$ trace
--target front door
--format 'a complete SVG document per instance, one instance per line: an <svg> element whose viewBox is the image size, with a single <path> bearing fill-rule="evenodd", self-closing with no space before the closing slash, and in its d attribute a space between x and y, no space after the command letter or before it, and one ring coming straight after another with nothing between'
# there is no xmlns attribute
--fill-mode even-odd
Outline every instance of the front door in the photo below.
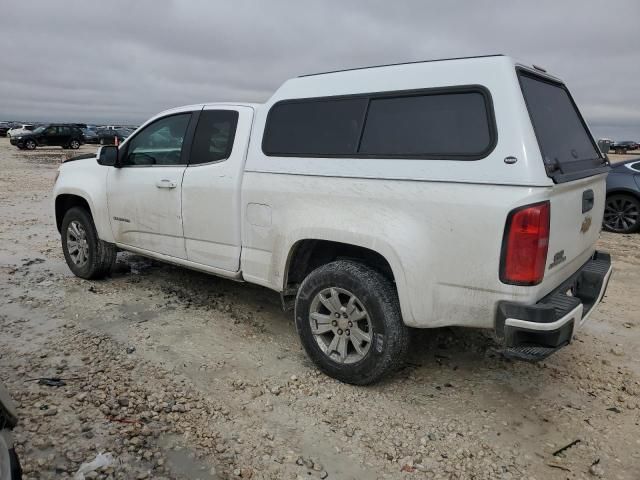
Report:
<svg viewBox="0 0 640 480"><path fill-rule="evenodd" d="M182 202L181 197L182 181L187 162L186 152L183 148L192 112L183 112L157 119L139 131L124 144L119 153L123 167L110 169L107 180L108 206L112 229L116 243L141 249L182 259L186 258L182 225Z"/></svg>
<svg viewBox="0 0 640 480"><path fill-rule="evenodd" d="M52 146L57 144L56 140L58 136L58 127L54 126L48 126L45 130L38 138L38 144L41 146Z"/></svg>
<svg viewBox="0 0 640 480"><path fill-rule="evenodd" d="M240 199L242 173L250 134L253 111L251 107L207 106L202 110L196 129L188 166L184 175L182 195L184 236L188 260L230 272L237 272L239 268L241 245L240 218L241 220Z"/></svg>

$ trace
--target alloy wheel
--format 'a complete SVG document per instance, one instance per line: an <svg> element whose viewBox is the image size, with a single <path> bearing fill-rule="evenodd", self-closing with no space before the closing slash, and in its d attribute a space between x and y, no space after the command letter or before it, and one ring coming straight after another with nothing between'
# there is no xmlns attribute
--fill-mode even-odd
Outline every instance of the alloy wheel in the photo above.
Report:
<svg viewBox="0 0 640 480"><path fill-rule="evenodd" d="M618 196L607 200L604 215L604 223L607 228L616 232L625 232L635 228L640 218L640 211L637 204L632 199Z"/></svg>
<svg viewBox="0 0 640 480"><path fill-rule="evenodd" d="M89 255L89 244L88 246L86 231L80 222L74 220L69 225L66 232L67 242L67 250L70 257L74 264L80 267L84 266L87 263Z"/></svg>
<svg viewBox="0 0 640 480"><path fill-rule="evenodd" d="M366 310L358 298L352 293L344 289L331 287L322 290L314 298L311 304L309 318L312 333L318 345L323 353L332 360L341 364L349 364L358 362L365 358L371 346L373 333L371 321Z"/></svg>

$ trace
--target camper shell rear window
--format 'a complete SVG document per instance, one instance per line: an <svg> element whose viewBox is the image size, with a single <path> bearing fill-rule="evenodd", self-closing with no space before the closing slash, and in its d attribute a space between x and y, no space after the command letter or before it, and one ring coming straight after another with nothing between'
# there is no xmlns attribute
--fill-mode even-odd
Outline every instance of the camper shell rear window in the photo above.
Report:
<svg viewBox="0 0 640 480"><path fill-rule="evenodd" d="M557 183L569 181L605 172L609 169L607 160L603 157L589 132L585 122L567 88L563 83L536 74L518 67L517 72L522 92L537 139L547 175Z"/></svg>

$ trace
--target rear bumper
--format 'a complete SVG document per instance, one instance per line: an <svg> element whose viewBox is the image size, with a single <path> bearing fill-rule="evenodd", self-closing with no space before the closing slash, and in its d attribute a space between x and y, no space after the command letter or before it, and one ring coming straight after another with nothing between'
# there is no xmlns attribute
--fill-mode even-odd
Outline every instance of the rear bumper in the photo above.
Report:
<svg viewBox="0 0 640 480"><path fill-rule="evenodd" d="M610 255L602 252L595 252L591 259L569 278L553 291L534 305L524 305L505 301L499 303L496 321L496 333L504 345L503 355L511 358L528 361L538 361L547 357L570 342L575 331L586 322L596 306L603 299L612 271Z"/></svg>

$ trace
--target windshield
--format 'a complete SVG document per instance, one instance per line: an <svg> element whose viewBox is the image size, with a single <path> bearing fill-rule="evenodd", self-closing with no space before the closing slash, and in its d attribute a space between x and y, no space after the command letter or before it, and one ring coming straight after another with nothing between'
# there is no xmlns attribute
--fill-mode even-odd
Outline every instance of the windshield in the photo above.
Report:
<svg viewBox="0 0 640 480"><path fill-rule="evenodd" d="M565 181L599 173L596 169L603 167L604 160L601 156L584 122L567 89L563 84L554 82L527 72L521 71L519 75L521 87L548 174L556 181Z"/></svg>
<svg viewBox="0 0 640 480"><path fill-rule="evenodd" d="M38 127L32 132L38 134L43 132L44 131L46 127L42 126Z"/></svg>

